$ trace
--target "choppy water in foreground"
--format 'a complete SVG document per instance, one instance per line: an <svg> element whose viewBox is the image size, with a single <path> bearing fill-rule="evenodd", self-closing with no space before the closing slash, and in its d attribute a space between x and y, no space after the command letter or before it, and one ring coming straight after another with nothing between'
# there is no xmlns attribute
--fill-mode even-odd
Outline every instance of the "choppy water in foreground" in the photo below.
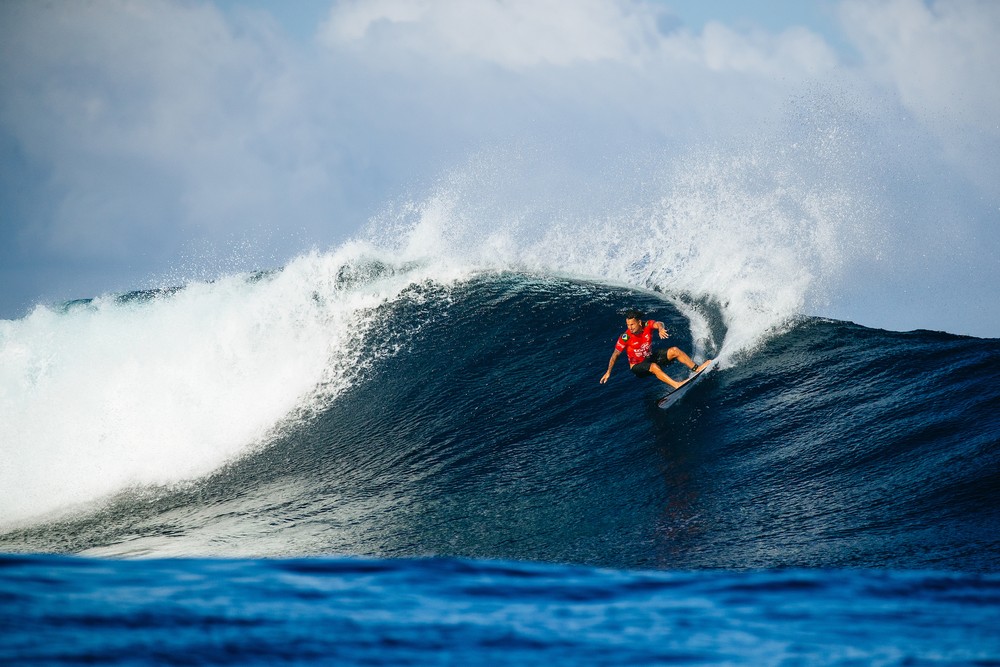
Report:
<svg viewBox="0 0 1000 667"><path fill-rule="evenodd" d="M79 663L122 664L468 664L996 664L1000 659L1000 578L994 575L856 571L710 572L673 573L612 571L550 565L444 559L414 560L193 560L115 561L45 557L0 558L1 660L13 664Z"/></svg>

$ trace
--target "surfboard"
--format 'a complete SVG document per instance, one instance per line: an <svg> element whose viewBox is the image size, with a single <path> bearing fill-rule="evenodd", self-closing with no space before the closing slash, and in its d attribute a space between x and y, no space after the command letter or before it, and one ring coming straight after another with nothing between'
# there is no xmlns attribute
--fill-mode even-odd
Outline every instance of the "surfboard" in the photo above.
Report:
<svg viewBox="0 0 1000 667"><path fill-rule="evenodd" d="M665 409L670 407L682 399L687 392L711 372L716 367L716 360L713 359L703 368L698 372L690 377L682 383L680 387L673 389L656 402L659 408Z"/></svg>

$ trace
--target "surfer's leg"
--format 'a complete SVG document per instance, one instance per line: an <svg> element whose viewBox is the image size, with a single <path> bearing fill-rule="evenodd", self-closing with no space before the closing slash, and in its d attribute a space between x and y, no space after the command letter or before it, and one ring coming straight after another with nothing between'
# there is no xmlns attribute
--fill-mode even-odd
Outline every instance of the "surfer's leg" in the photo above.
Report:
<svg viewBox="0 0 1000 667"><path fill-rule="evenodd" d="M648 370L658 379L663 382L676 389L682 384L672 379L655 363L651 363Z"/></svg>
<svg viewBox="0 0 1000 667"><path fill-rule="evenodd" d="M670 362L675 360L679 361L693 371L697 370L697 366L689 356L678 347L674 346L667 350L667 357Z"/></svg>

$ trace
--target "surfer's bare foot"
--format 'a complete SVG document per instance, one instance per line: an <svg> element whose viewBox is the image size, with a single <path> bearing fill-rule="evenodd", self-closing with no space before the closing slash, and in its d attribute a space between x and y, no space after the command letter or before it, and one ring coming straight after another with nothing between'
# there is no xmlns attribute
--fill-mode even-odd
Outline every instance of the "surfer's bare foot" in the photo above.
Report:
<svg viewBox="0 0 1000 667"><path fill-rule="evenodd" d="M711 359L707 359L693 371L696 373L701 371L709 365L712 361Z"/></svg>

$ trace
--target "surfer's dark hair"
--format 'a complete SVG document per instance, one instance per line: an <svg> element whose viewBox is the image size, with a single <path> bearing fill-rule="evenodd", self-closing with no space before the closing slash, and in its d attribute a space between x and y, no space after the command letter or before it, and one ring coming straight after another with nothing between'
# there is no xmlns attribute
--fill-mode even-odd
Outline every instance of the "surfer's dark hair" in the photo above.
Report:
<svg viewBox="0 0 1000 667"><path fill-rule="evenodd" d="M645 314L641 311L633 308L625 311L625 319L633 319L641 321L645 318Z"/></svg>

